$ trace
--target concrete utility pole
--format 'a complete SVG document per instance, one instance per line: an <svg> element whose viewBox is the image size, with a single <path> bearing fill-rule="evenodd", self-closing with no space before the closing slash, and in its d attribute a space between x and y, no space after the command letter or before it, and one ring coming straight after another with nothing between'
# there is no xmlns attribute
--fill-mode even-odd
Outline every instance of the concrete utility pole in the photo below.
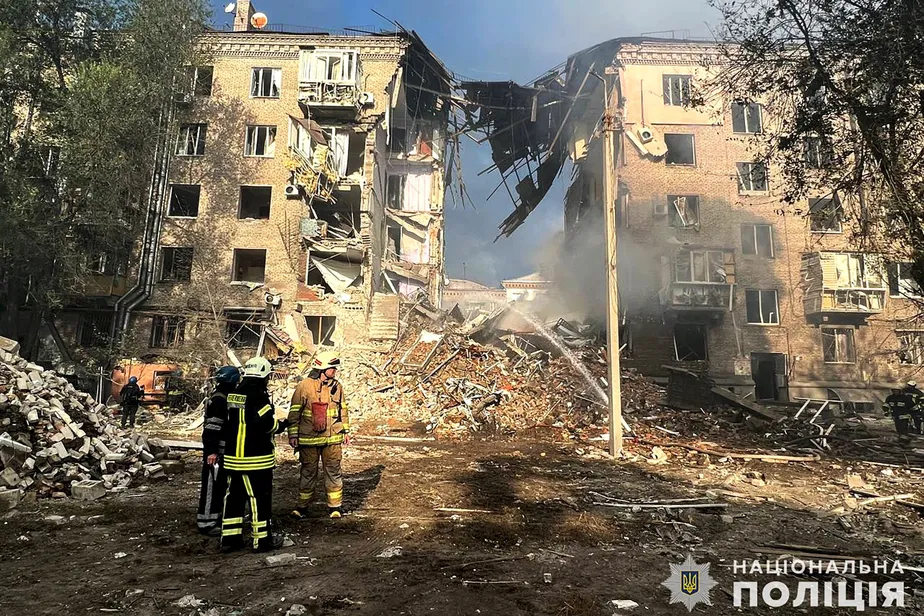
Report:
<svg viewBox="0 0 924 616"><path fill-rule="evenodd" d="M607 289L607 341L608 363L609 441L609 453L613 456L621 455L623 447L623 424L621 406L621 382L619 332L619 317L617 283L617 234L615 210L617 197L616 164L615 160L617 123L615 101L611 103L605 79L594 73L602 83L604 100L603 131L604 135L603 178L603 202L605 217Z"/></svg>

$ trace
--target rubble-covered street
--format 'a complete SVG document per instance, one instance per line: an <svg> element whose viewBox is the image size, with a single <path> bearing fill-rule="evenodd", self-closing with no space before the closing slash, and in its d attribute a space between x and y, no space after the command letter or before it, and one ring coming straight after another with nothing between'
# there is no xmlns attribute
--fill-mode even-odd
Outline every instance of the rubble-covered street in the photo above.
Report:
<svg viewBox="0 0 924 616"><path fill-rule="evenodd" d="M201 456L194 448L200 425L198 410L145 424L137 435L118 429L109 409L72 390L59 378L7 353L2 370L5 494L19 493L2 518L0 574L6 579L0 602L9 613L103 613L201 615L376 613L676 614L661 583L687 554L712 564L712 608L697 606L701 613L733 613L733 561L858 560L901 562L901 575L808 574L785 581L905 581L905 614L924 613L924 452L919 439L900 443L887 421L851 413L826 414L818 409L766 408L725 394L706 407L682 410L668 400L709 391L708 381L680 372L667 390L629 371L622 379L627 424L626 458L615 462L606 455L606 414L593 384L605 370L604 354L588 328L560 323L549 336L550 349L530 336L512 335L483 317L463 324L438 311L410 307L404 315L403 336L392 346L355 348L345 356L344 376L358 432L345 454L345 518L329 521L320 502L309 520L298 522L287 516L295 499L298 467L291 449L279 439L274 508L274 523L291 540L277 553L218 555L216 541L194 532ZM279 359L272 389L281 416L303 358ZM84 497L76 481L97 487ZM791 605L775 613L802 613Z"/></svg>

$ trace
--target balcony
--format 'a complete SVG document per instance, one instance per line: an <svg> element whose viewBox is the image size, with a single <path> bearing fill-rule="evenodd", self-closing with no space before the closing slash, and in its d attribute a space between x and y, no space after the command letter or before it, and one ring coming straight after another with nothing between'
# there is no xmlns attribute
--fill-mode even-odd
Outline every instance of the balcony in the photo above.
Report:
<svg viewBox="0 0 924 616"><path fill-rule="evenodd" d="M666 258L663 276L666 283L659 295L662 306L668 310L690 312L718 312L727 311L732 308L732 287L735 282L735 263L733 251L721 249L682 249L677 251L672 265Z"/></svg>
<svg viewBox="0 0 924 616"><path fill-rule="evenodd" d="M284 162L285 167L292 173L291 183L300 187L303 195L309 201L316 199L328 202L335 202L334 189L339 180L333 154L319 126L310 120L290 116L289 147Z"/></svg>
<svg viewBox="0 0 924 616"><path fill-rule="evenodd" d="M804 298L804 311L808 321L815 324L826 323L860 324L870 315L880 313L884 309L887 291L881 260L878 256L859 253L838 253L821 252L803 254L801 271L806 287Z"/></svg>
<svg viewBox="0 0 924 616"><path fill-rule="evenodd" d="M339 50L309 50L303 49L300 53L299 86L298 102L311 113L326 111L327 115L351 118L356 116L362 105L361 79L362 75L358 52Z"/></svg>

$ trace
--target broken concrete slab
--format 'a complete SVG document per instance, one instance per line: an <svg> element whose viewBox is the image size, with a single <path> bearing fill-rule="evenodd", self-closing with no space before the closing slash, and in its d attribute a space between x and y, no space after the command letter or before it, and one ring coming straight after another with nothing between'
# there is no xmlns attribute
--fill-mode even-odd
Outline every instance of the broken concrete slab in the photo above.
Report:
<svg viewBox="0 0 924 616"><path fill-rule="evenodd" d="M85 481L73 482L71 485L71 496L77 500L91 501L101 498L107 493L102 481L96 480L83 480Z"/></svg>
<svg viewBox="0 0 924 616"><path fill-rule="evenodd" d="M9 488L15 488L19 486L21 479L18 473L11 468L5 468L0 474L0 484Z"/></svg>
<svg viewBox="0 0 924 616"><path fill-rule="evenodd" d="M11 339L6 337L0 336L0 349L7 353L14 355L18 355L20 349L20 345L18 341Z"/></svg>
<svg viewBox="0 0 924 616"><path fill-rule="evenodd" d="M11 510L18 506L22 499L23 493L22 489L0 489L0 510Z"/></svg>

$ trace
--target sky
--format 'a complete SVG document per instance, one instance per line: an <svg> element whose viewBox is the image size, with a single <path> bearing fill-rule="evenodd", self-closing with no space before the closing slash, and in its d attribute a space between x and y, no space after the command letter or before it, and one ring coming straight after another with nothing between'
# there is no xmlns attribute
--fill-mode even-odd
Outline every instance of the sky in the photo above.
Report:
<svg viewBox="0 0 924 616"><path fill-rule="evenodd" d="M702 0L466 0L459 2L436 0L253 0L254 7L267 14L270 23L336 29L347 27L391 27L374 10L416 32L451 71L464 78L525 83L564 61L570 54L609 39L667 30L686 31L692 36L709 36L709 24L716 24L718 13ZM462 162L466 185L475 207L446 201L446 261L448 275L497 286L501 280L526 275L535 271L540 253L550 237L562 229L564 193L569 176L567 165L562 177L525 223L510 237L494 241L498 226L514 207L503 187L490 200L486 199L501 180L495 171L478 178L478 173L491 164L489 146L463 139ZM229 0L212 0L216 23L231 23L231 16L222 11Z"/></svg>

